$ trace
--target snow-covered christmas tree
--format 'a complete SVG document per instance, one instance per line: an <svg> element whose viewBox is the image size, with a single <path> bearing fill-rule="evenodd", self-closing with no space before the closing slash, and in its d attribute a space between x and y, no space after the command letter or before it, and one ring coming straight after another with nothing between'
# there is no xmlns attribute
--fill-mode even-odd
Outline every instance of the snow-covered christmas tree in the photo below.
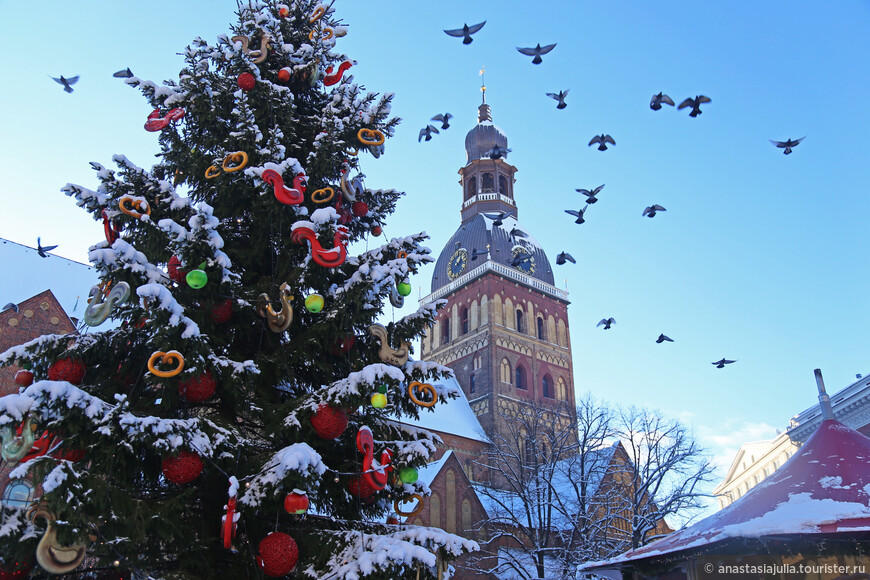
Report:
<svg viewBox="0 0 870 580"><path fill-rule="evenodd" d="M382 234L401 192L366 188L362 166L376 162L399 120L390 116L391 94L367 93L348 73L355 62L335 50L347 30L328 5L308 0L287 3L253 0L239 9L239 23L213 45L197 38L187 49L179 80L158 84L128 74L123 82L142 91L151 107L142 111L146 131L160 132L159 163L147 170L116 154L116 170L92 162L100 184L94 189L69 183L62 190L101 223L106 237L89 249L103 284L92 289L84 326L76 336L47 335L1 354L0 363L28 368L33 380L23 372L21 393L0 397L0 431L3 461L17 465L11 477L30 477L41 486L41 497L28 509L4 508L0 525L0 553L8 571L14 562L34 562L52 574L106 570L143 578L256 578L292 574L302 578L359 578L442 577L446 562L477 545L441 530L385 522L387 514L421 505L429 489L416 481L416 471L435 449L435 436L399 422L455 395L427 384L451 372L444 366L409 359L410 342L434 321L434 305L383 326L377 323L390 305L400 306L410 290L409 277L430 258L423 233L386 239ZM116 323L108 330L96 328L109 318ZM364 240L373 248L353 256Z"/></svg>

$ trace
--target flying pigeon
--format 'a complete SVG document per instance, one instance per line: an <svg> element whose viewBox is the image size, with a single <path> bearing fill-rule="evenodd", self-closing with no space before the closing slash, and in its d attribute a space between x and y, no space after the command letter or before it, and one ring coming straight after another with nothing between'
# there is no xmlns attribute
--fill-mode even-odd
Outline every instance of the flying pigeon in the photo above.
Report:
<svg viewBox="0 0 870 580"><path fill-rule="evenodd" d="M660 205L656 204L645 208L642 215L647 217L652 218L657 214L655 213L662 211L666 211L666 209Z"/></svg>
<svg viewBox="0 0 870 580"><path fill-rule="evenodd" d="M670 338L663 334L660 334L658 338L656 339L656 343L660 344L666 341L671 342L674 340Z"/></svg>
<svg viewBox="0 0 870 580"><path fill-rule="evenodd" d="M587 204L593 204L599 200L596 196L603 188L605 184L603 184L591 190L580 188L574 190L586 196L587 198L586 200Z"/></svg>
<svg viewBox="0 0 870 580"><path fill-rule="evenodd" d="M780 141L770 140L772 144L779 148L784 148L784 154L788 155L792 153L794 147L795 147L806 137L802 137L794 140L790 139L784 142Z"/></svg>
<svg viewBox="0 0 870 580"><path fill-rule="evenodd" d="M688 98L681 102L677 108L682 109L691 106L692 109L689 115L691 117L695 117L703 112L700 109L700 105L704 103L710 103L711 99L703 95L697 95L694 99Z"/></svg>
<svg viewBox="0 0 870 580"><path fill-rule="evenodd" d="M736 362L736 360L727 360L723 358L718 361L710 363L716 366L716 368L724 368L725 364L730 364Z"/></svg>
<svg viewBox="0 0 870 580"><path fill-rule="evenodd" d="M568 90L560 91L558 94L554 93L546 93L546 95L558 101L557 109L564 109L567 105L564 100L568 93L570 89L566 89Z"/></svg>
<svg viewBox="0 0 870 580"><path fill-rule="evenodd" d="M525 55L534 57L532 61L533 64L539 64L542 62L541 55L546 54L552 50L556 45L556 43L541 47L540 43L533 48L525 48L515 47L519 52Z"/></svg>
<svg viewBox="0 0 870 580"><path fill-rule="evenodd" d="M449 119L454 116L448 112L444 114L439 114L431 118L431 120L441 121L442 123L441 129L443 130L449 128Z"/></svg>
<svg viewBox="0 0 870 580"><path fill-rule="evenodd" d="M463 44L469 44L473 42L471 35L477 32L485 25L486 21L470 26L465 23L461 29L444 30L445 33L453 37L463 37Z"/></svg>
<svg viewBox="0 0 870 580"><path fill-rule="evenodd" d="M529 262L532 258L532 255L524 252L516 254L511 260L511 266L518 267L525 262Z"/></svg>
<svg viewBox="0 0 870 580"><path fill-rule="evenodd" d="M493 220L492 226L498 227L503 224L503 219L508 215L504 212L500 212L497 214L483 214L488 218Z"/></svg>
<svg viewBox="0 0 870 580"><path fill-rule="evenodd" d="M126 68L125 70L121 70L114 73L112 77L119 78L129 78L134 76L130 68Z"/></svg>
<svg viewBox="0 0 870 580"><path fill-rule="evenodd" d="M521 238L525 238L528 237L528 234L521 230L516 227L514 227L510 230L509 235L512 239L516 239L517 237Z"/></svg>
<svg viewBox="0 0 870 580"><path fill-rule="evenodd" d="M652 96L650 103L650 108L653 110L658 110L662 108L662 103L667 104L671 106L675 105L674 101L667 95L660 92L657 94Z"/></svg>
<svg viewBox="0 0 870 580"><path fill-rule="evenodd" d="M510 148L506 148L496 145L487 152L484 155L494 160L506 156L511 150Z"/></svg>
<svg viewBox="0 0 870 580"><path fill-rule="evenodd" d="M436 127L432 125L428 125L420 131L418 138L419 143L425 135L425 140L427 141L431 140L432 133L438 134L439 132Z"/></svg>
<svg viewBox="0 0 870 580"><path fill-rule="evenodd" d="M599 144L598 150L601 151L607 150L607 142L615 146L615 140L611 136L606 134L604 134L595 136L588 144L590 146L597 143Z"/></svg>
<svg viewBox="0 0 870 580"><path fill-rule="evenodd" d="M487 256L489 251L488 248L484 250L479 250L473 247L472 252L471 259L472 261L476 261L478 257Z"/></svg>
<svg viewBox="0 0 870 580"><path fill-rule="evenodd" d="M56 245L42 247L41 243L41 239L38 237L37 251L40 256L44 258L50 257L49 256L48 252L59 246Z"/></svg>
<svg viewBox="0 0 870 580"><path fill-rule="evenodd" d="M604 325L604 330L606 330L610 329L612 324L615 324L616 322L614 318L610 317L611 318L603 319L595 326L599 327L598 326Z"/></svg>
<svg viewBox="0 0 870 580"><path fill-rule="evenodd" d="M74 92L71 85L76 83L80 77L78 75L67 79L63 76L60 76L60 78L50 77L58 83L64 85L64 91L70 93Z"/></svg>
<svg viewBox="0 0 870 580"><path fill-rule="evenodd" d="M573 215L577 218L574 223L581 224L585 222L584 215L585 212L588 207L588 203L583 209L579 210L563 210L567 213Z"/></svg>
<svg viewBox="0 0 870 580"><path fill-rule="evenodd" d="M12 303L7 303L3 308L4 311L11 308L12 309L16 312L18 312L19 308L16 304Z"/></svg>
<svg viewBox="0 0 870 580"><path fill-rule="evenodd" d="M556 264L559 265L565 264L566 261L570 261L572 263L576 263L575 259L569 254L565 252L560 252L556 258Z"/></svg>

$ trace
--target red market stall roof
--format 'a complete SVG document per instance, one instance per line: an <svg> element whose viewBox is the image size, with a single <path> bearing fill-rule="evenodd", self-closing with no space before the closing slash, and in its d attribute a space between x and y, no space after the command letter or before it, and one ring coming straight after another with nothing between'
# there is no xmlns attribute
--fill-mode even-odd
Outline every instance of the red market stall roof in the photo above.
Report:
<svg viewBox="0 0 870 580"><path fill-rule="evenodd" d="M735 538L762 538L770 536L797 536L807 539L817 535L841 533L860 533L870 531L870 439L834 419L826 419L806 442L780 469L729 506L689 527L671 534L657 541L607 560L584 565L581 570L588 572L598 569L618 569L636 561L700 549L712 544Z"/></svg>

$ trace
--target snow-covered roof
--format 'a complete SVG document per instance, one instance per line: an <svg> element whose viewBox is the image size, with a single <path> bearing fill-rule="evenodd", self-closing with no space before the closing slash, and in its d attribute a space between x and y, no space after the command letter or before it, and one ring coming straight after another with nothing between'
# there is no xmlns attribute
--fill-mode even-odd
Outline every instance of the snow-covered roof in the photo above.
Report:
<svg viewBox="0 0 870 580"><path fill-rule="evenodd" d="M0 238L0 262L4 268L4 276L0 277L0 304L13 303L17 304L46 290L51 290L60 305L70 317L82 318L91 287L99 282L98 273L93 267L49 253L47 258L40 257L37 250L21 244Z"/></svg>
<svg viewBox="0 0 870 580"><path fill-rule="evenodd" d="M440 391L439 386L458 392L460 397L453 399L449 399L444 405L440 402L430 409L421 409L419 419L404 417L401 422L432 431L449 434L486 443L490 442L471 408L465 395L455 377L429 382Z"/></svg>
<svg viewBox="0 0 870 580"><path fill-rule="evenodd" d="M441 458L433 462L429 463L425 466L418 469L418 481L424 483L428 486L430 486L453 452L448 450Z"/></svg>
<svg viewBox="0 0 870 580"><path fill-rule="evenodd" d="M798 535L805 538L829 533L870 531L870 439L836 420L824 420L806 443L778 470L735 502L693 525L654 542L606 561L588 564L582 569L619 568L631 562L694 549L733 538L761 538L767 536Z"/></svg>

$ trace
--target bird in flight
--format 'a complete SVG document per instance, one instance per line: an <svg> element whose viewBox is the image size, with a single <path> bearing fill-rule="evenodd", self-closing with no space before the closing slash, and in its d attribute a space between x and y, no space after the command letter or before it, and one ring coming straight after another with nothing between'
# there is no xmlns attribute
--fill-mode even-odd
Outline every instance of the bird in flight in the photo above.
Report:
<svg viewBox="0 0 870 580"><path fill-rule="evenodd" d="M463 27L458 29L444 30L445 33L453 37L463 37L463 44L469 44L473 42L471 35L479 31L485 25L486 21L470 26L464 23Z"/></svg>
<svg viewBox="0 0 870 580"><path fill-rule="evenodd" d="M717 368L724 368L725 364L730 364L736 362L736 360L727 360L723 358L718 361L713 362L710 364L712 364Z"/></svg>
<svg viewBox="0 0 870 580"><path fill-rule="evenodd" d="M604 185L603 184L591 190L580 188L574 190L586 196L586 200L587 204L592 204L598 201L598 198L595 196L603 189Z"/></svg>
<svg viewBox="0 0 870 580"><path fill-rule="evenodd" d="M703 95L697 95L694 99L688 98L681 102L677 108L682 109L688 107L693 107L689 115L691 117L695 117L703 112L700 109L700 105L704 103L710 103L711 99Z"/></svg>
<svg viewBox="0 0 870 580"><path fill-rule="evenodd" d="M568 89L563 91L559 91L559 93L546 93L546 95L558 101L557 109L564 109L567 105L564 100L568 93L570 89Z"/></svg>
<svg viewBox="0 0 870 580"><path fill-rule="evenodd" d="M675 106L675 102L667 95L660 92L652 96L650 103L650 108L653 110L657 110L661 109L663 103L671 106Z"/></svg>
<svg viewBox="0 0 870 580"><path fill-rule="evenodd" d="M516 227L514 227L510 230L509 235L514 240L517 238L527 238L528 234Z"/></svg>
<svg viewBox="0 0 870 580"><path fill-rule="evenodd" d="M642 215L647 217L652 218L657 214L655 213L662 211L667 211L662 205L654 204L645 208Z"/></svg>
<svg viewBox="0 0 870 580"><path fill-rule="evenodd" d="M611 328L611 325L616 323L615 319L611 317L604 319L602 319L596 326L600 326L604 325L604 330L607 330Z"/></svg>
<svg viewBox="0 0 870 580"><path fill-rule="evenodd" d="M449 112L444 114L439 114L431 118L431 120L440 121L442 122L441 130L449 128L449 119L454 117Z"/></svg>
<svg viewBox="0 0 870 580"><path fill-rule="evenodd" d="M589 142L588 146L598 143L599 145L598 150L601 151L607 150L607 143L614 145L616 144L614 139L609 135L605 134L601 134L594 137Z"/></svg>
<svg viewBox="0 0 870 580"><path fill-rule="evenodd" d="M583 209L579 210L563 210L567 213L576 217L577 218L574 223L581 224L585 222L584 215L585 212L588 207L588 203Z"/></svg>
<svg viewBox="0 0 870 580"><path fill-rule="evenodd" d="M431 140L433 133L438 134L439 130L432 125L427 125L427 127L421 129L417 139L419 143L425 135L425 140L427 141Z"/></svg>
<svg viewBox="0 0 870 580"><path fill-rule="evenodd" d="M576 260L569 254L565 252L560 252L556 258L556 264L559 265L565 264L566 260L576 264Z"/></svg>
<svg viewBox="0 0 870 580"><path fill-rule="evenodd" d="M772 144L779 148L784 148L784 154L788 155L792 153L794 147L796 147L806 136L794 140L790 139L785 141L781 141L769 140Z"/></svg>
<svg viewBox="0 0 870 580"><path fill-rule="evenodd" d="M77 76L66 78L64 76L60 76L60 78L50 77L58 83L64 86L64 91L68 93L72 93L73 89L71 85L75 84L78 81L79 77L77 74Z"/></svg>
<svg viewBox="0 0 870 580"><path fill-rule="evenodd" d="M483 250L478 250L480 249L474 248L472 250L471 261L476 261L478 257L487 256L489 251L487 246L487 249Z"/></svg>
<svg viewBox="0 0 870 580"><path fill-rule="evenodd" d="M130 68L126 68L125 70L121 70L114 73L112 77L119 78L129 78L133 76L134 76Z"/></svg>
<svg viewBox="0 0 870 580"><path fill-rule="evenodd" d="M660 344L666 341L671 342L674 340L670 338L663 334L660 334L658 338L656 339L656 343Z"/></svg>
<svg viewBox="0 0 870 580"><path fill-rule="evenodd" d="M48 253L49 252L57 247L57 245L47 246L41 246L41 239L38 237L37 251L40 256L44 258L50 257Z"/></svg>
<svg viewBox="0 0 870 580"><path fill-rule="evenodd" d="M488 218L493 220L492 226L497 227L501 226L503 223L503 219L508 215L504 212L500 212L496 214L483 214Z"/></svg>
<svg viewBox="0 0 870 580"><path fill-rule="evenodd" d="M506 148L496 145L495 145L484 155L494 160L506 156L511 150L510 148Z"/></svg>
<svg viewBox="0 0 870 580"><path fill-rule="evenodd" d="M541 55L546 54L552 50L556 45L556 43L541 47L540 43L533 48L527 48L515 47L519 52L525 55L534 57L532 61L533 64L539 64L542 62Z"/></svg>

